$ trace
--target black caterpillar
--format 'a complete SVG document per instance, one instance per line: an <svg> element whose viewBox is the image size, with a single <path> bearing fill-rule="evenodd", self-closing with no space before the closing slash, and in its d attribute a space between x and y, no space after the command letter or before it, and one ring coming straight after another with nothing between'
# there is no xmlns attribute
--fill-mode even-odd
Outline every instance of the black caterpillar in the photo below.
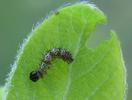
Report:
<svg viewBox="0 0 132 100"><path fill-rule="evenodd" d="M64 61L65 61L69 64L73 62L73 59L71 53L66 50L67 49L61 48L53 48L49 50L44 56L44 57L41 62L38 69L34 71L33 70L30 74L30 80L34 81L32 82L37 82L35 81L39 80L39 77L40 79L43 75L43 73L47 73L46 72L49 67L48 65L50 65L52 61L56 58L59 58L63 60Z"/></svg>

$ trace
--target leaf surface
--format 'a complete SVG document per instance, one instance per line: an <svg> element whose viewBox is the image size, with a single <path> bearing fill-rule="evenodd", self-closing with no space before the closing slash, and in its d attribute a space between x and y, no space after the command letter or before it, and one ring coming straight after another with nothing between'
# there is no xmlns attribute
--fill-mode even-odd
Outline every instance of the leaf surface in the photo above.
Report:
<svg viewBox="0 0 132 100"><path fill-rule="evenodd" d="M72 5L59 9L57 12L50 16L41 24L36 28L24 43L20 51L17 59L15 63L9 76L8 82L5 89L5 93L3 99L10 100L124 100L125 90L125 71L121 53L120 46L119 42L115 33L111 31L111 39L105 41L97 47L93 49L87 47L87 43L93 30L94 31L97 24L104 23L106 22L106 18L102 12L97 8L90 4L83 3L80 3ZM73 56L74 60L72 64L68 64L62 60L58 59L52 62L49 69L47 70L47 74L41 79L37 82L32 82L29 78L29 73L38 67L44 54L50 49L55 47L66 48Z"/></svg>
<svg viewBox="0 0 132 100"><path fill-rule="evenodd" d="M2 100L3 89L4 88L0 87L0 100Z"/></svg>

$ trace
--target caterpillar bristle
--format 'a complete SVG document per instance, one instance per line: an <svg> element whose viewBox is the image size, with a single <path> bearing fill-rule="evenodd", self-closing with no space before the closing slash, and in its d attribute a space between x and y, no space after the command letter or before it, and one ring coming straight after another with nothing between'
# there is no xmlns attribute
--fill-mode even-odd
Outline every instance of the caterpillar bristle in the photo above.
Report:
<svg viewBox="0 0 132 100"><path fill-rule="evenodd" d="M73 62L72 54L70 52L63 48L53 48L47 51L47 52L42 59L40 64L39 65L39 69L35 71L32 71L30 74L30 81L31 79L34 83L35 82L40 79L43 75L43 73L47 73L47 69L48 69L51 67L49 66L55 58L57 58L62 59L62 60L67 62L69 64Z"/></svg>

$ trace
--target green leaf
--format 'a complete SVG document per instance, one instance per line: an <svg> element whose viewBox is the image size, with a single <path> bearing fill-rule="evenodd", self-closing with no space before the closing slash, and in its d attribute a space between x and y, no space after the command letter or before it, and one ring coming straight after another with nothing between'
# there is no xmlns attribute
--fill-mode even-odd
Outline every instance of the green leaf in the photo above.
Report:
<svg viewBox="0 0 132 100"><path fill-rule="evenodd" d="M59 9L57 12L50 16L41 24L36 28L24 43L19 53L16 61L9 76L7 84L5 88L5 91L3 99L10 100L124 100L125 94L125 69L122 58L119 41L118 41L117 37L114 32L111 32L111 39L105 41L97 47L93 49L87 47L87 43L92 31L94 31L97 24L106 22L106 18L100 10L91 4L81 3L76 4ZM47 70L47 74L40 80L34 83L29 78L29 73L37 68L46 51L54 47L59 48L57 47L65 48L70 51L73 56L74 60L72 64L68 64L60 59L55 60L50 66L50 69Z"/></svg>
<svg viewBox="0 0 132 100"><path fill-rule="evenodd" d="M3 89L4 88L0 87L0 100L2 100Z"/></svg>

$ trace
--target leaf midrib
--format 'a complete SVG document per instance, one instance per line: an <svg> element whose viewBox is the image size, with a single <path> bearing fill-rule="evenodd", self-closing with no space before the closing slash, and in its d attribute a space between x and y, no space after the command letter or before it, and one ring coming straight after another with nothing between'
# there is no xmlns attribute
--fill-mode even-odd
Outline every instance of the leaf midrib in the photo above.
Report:
<svg viewBox="0 0 132 100"><path fill-rule="evenodd" d="M74 62L69 66L68 79L67 79L67 85L65 86L65 89L64 89L63 100L67 100L67 96L70 88L70 85L71 85L71 72L72 72L72 67L73 67L73 64ZM84 23L84 24L80 33L80 36L79 37L77 45L78 44L75 50L75 52L74 52L74 58L76 58L76 57L79 51L81 46L81 41L83 37L84 32L83 32L87 23ZM81 10L81 17L84 17L82 16L82 10ZM72 13L71 13L71 19L72 19ZM74 31L76 31L73 29ZM72 12L72 9L71 12ZM83 18L82 18L83 19ZM72 21L72 20L71 20ZM86 21L87 22L87 21ZM72 23L72 22L71 22ZM71 24L72 25L72 24Z"/></svg>

